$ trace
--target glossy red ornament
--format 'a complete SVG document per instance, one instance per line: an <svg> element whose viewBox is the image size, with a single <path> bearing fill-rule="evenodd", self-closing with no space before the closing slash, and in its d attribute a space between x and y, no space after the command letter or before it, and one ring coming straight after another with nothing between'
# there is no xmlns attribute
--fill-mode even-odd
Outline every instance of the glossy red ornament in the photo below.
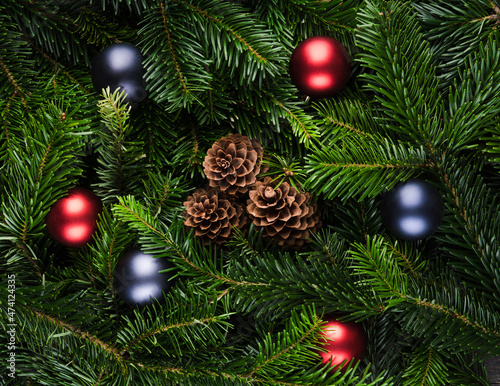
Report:
<svg viewBox="0 0 500 386"><path fill-rule="evenodd" d="M297 87L300 92L312 98L319 98L330 97L336 94L342 90L348 82L351 71L351 60L349 54L344 46L336 40L327 36L315 36L307 39L298 44L291 56L289 64L289 71L292 83Z"/></svg>
<svg viewBox="0 0 500 386"><path fill-rule="evenodd" d="M98 216L102 211L102 202L93 192L87 189L79 187L76 187L69 190L67 196L60 199L52 206L45 219L48 233L58 242L63 245L76 248L84 246L92 240L94 232L97 230L97 222Z"/></svg>
<svg viewBox="0 0 500 386"><path fill-rule="evenodd" d="M324 341L326 342L322 347L328 352L320 352L322 359L322 363L327 364L332 357L331 367L335 372L341 366L341 372L345 369L351 360L356 362L363 358L366 352L367 338L362 325L353 321L340 321L332 316L323 327L321 334L325 337ZM347 362L342 366L340 364L345 361Z"/></svg>

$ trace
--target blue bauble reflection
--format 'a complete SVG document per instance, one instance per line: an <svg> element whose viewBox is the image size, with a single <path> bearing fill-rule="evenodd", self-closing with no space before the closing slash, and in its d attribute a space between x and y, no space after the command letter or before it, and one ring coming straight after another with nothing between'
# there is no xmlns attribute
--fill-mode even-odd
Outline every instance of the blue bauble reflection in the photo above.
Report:
<svg viewBox="0 0 500 386"><path fill-rule="evenodd" d="M411 241L422 240L432 235L442 222L444 211L444 206L440 195L438 191L434 186L427 182L419 179L414 179L399 183L383 197L381 208L383 222L388 231L399 239Z"/></svg>
<svg viewBox="0 0 500 386"><path fill-rule="evenodd" d="M108 46L98 53L92 62L91 75L94 88L97 93L101 94L103 89L109 87L112 93L119 88L125 92L125 101L133 107L147 97L146 83L144 78L145 70L143 64L144 59L140 49L132 44L126 43L116 43Z"/></svg>
<svg viewBox="0 0 500 386"><path fill-rule="evenodd" d="M115 293L126 303L132 306L136 306L143 307L151 304L155 301L161 301L164 299L163 292L167 292L172 285L172 281L168 279L172 277L172 272L159 272L172 268L172 264L165 258L157 258L151 255L143 253L138 249L132 249L122 256L118 262L113 272Z"/></svg>

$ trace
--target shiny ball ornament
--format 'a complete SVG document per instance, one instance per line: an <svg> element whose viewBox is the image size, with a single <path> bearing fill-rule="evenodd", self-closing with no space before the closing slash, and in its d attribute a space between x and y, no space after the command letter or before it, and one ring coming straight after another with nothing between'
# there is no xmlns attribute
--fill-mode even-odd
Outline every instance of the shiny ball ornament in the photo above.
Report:
<svg viewBox="0 0 500 386"><path fill-rule="evenodd" d="M112 93L118 88L126 93L125 101L133 106L145 99L147 95L144 77L143 56L139 48L129 43L115 43L105 48L97 54L93 61L91 69L91 74L93 86L96 92L101 94L103 89L109 87Z"/></svg>
<svg viewBox="0 0 500 386"><path fill-rule="evenodd" d="M58 200L50 209L45 219L47 231L51 237L61 244L70 247L77 248L82 247L92 241L94 232L97 230L97 222L99 214L102 212L103 206L101 201L92 191L80 187L76 187L68 190L68 195Z"/></svg>
<svg viewBox="0 0 500 386"><path fill-rule="evenodd" d="M381 208L382 220L389 233L402 240L413 241L424 239L432 235L441 223L443 218L444 210L444 205L441 197L437 189L432 185L424 180L416 179L412 179L405 182L400 182L383 197Z"/></svg>
<svg viewBox="0 0 500 386"><path fill-rule="evenodd" d="M320 354L322 359L322 363L327 364L331 362L331 366L333 371L339 370L344 371L350 362L354 360L353 364L363 358L366 352L367 336L361 323L357 323L353 321L341 321L334 317L327 318L326 324L322 327L321 334L325 343L322 347L326 352L321 351Z"/></svg>
<svg viewBox="0 0 500 386"><path fill-rule="evenodd" d="M346 85L350 77L351 69L351 60L349 54L344 46L336 40L327 36L315 36L307 39L298 44L291 56L289 64L289 71L292 82L300 92L312 98L321 98L333 96L342 90Z"/></svg>
<svg viewBox="0 0 500 386"><path fill-rule="evenodd" d="M141 308L151 304L156 300L161 301L163 297L162 291L167 292L172 285L172 281L169 280L172 276L171 272L160 273L160 271L167 269L172 268L172 264L165 258L156 258L152 255L144 253L138 249L132 249L124 254L117 263L113 273L114 281L114 288L118 296L127 304L133 307L138 306Z"/></svg>

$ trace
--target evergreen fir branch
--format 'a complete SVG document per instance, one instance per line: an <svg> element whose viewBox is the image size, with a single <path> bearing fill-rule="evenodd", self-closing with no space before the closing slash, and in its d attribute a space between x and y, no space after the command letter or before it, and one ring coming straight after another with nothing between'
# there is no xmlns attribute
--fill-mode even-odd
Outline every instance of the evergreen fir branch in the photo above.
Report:
<svg viewBox="0 0 500 386"><path fill-rule="evenodd" d="M371 370L374 375L378 375L383 372L386 379L391 380L393 385L397 385L402 384L402 376L406 365L405 354L409 346L412 342L412 338L407 334L401 332L399 324L396 322L395 313L390 312L386 312L368 319L365 330L368 338L367 355L367 359L373 363Z"/></svg>
<svg viewBox="0 0 500 386"><path fill-rule="evenodd" d="M30 57L31 53L26 43L22 38L22 34L16 30L17 26L12 22L5 7L1 5L0 10L0 79L4 79L0 84L0 95L1 99L12 98L20 98L25 105L27 105L27 100L33 88L30 84L29 79L35 75L35 71L33 71L34 63Z"/></svg>
<svg viewBox="0 0 500 386"><path fill-rule="evenodd" d="M99 289L107 289L113 294L113 298L115 302L115 309L117 309L116 299L113 282L113 272L117 262L130 242L130 230L121 222L113 217L105 206L97 224L99 237L95 237L95 242L89 248L91 255L88 260L90 266L88 270L95 269L99 272L95 277L94 281L100 284Z"/></svg>
<svg viewBox="0 0 500 386"><path fill-rule="evenodd" d="M272 176L274 181L278 180L278 186L285 181L289 183L293 187L299 191L303 191L303 187L307 178L299 159L297 158L286 158L276 154L271 154L267 152L262 164L269 168L266 172L258 174L261 178L265 176Z"/></svg>
<svg viewBox="0 0 500 386"><path fill-rule="evenodd" d="M271 250L262 252L257 256L238 261L233 261L227 275L237 280L255 284L235 286L233 291L236 298L237 310L247 313L252 311L257 319L263 313L272 310L274 319L298 307L297 302L300 298L300 304L314 304L318 307L323 307L333 311L342 309L346 312L355 313L362 310L362 315L379 314L385 308L378 297L374 296L373 292L357 284L358 276L350 273L325 258L310 261L311 257L307 253L303 256L292 256ZM256 285L263 282L266 285Z"/></svg>
<svg viewBox="0 0 500 386"><path fill-rule="evenodd" d="M500 122L496 121L493 126L485 129L487 131L487 135L481 139L486 142L486 146L484 150L490 160L490 161L500 163Z"/></svg>
<svg viewBox="0 0 500 386"><path fill-rule="evenodd" d="M353 47L352 36L352 32L355 28L356 12L360 5L360 1L341 1L337 0L325 2L314 2L299 0L276 0L272 1L258 1L255 12L258 13L263 20L268 20L268 24L277 31L282 38L285 45L289 45L295 40L313 36L324 35L333 36L349 48ZM285 36L291 33L294 35L295 39Z"/></svg>
<svg viewBox="0 0 500 386"><path fill-rule="evenodd" d="M60 76L63 75L65 79L73 84L78 86L78 88L86 94L90 94L92 92L85 86L85 82L81 80L83 75L79 73L73 68L71 72L63 64L57 61L51 57L39 47L35 43L33 39L26 38L32 49L36 51L40 56L42 58L53 67L54 76L52 81L55 87L59 79Z"/></svg>
<svg viewBox="0 0 500 386"><path fill-rule="evenodd" d="M254 0L247 2L247 6L250 6L253 13L272 30L273 30L278 40L289 50L292 40L292 33L289 28L293 23L287 14L290 10L291 3L286 0Z"/></svg>
<svg viewBox="0 0 500 386"><path fill-rule="evenodd" d="M131 12L137 15L142 15L144 12L152 7L150 0L101 0L101 9L104 11L108 10L108 9L113 11L115 15L117 15L124 11L123 5L126 5L126 9Z"/></svg>
<svg viewBox="0 0 500 386"><path fill-rule="evenodd" d="M250 92L246 89L238 90L237 99L237 104L231 113L233 124L239 132L243 132L252 137L260 138L263 143L268 142L271 146L276 147L282 152L295 153L296 151L285 148L287 144L277 139L286 136L291 142L295 138L307 148L312 144L313 140L319 137L320 133L319 121L308 111L305 102L297 100L295 96L296 92L295 88L289 84L274 83L267 89L257 89Z"/></svg>
<svg viewBox="0 0 500 386"><path fill-rule="evenodd" d="M491 384L486 366L477 359L480 353L476 354L468 355L456 355L451 363L448 363L449 375L448 380L449 384L472 385L490 386Z"/></svg>
<svg viewBox="0 0 500 386"><path fill-rule="evenodd" d="M164 169L166 165L170 164L176 153L175 146L182 134L183 116L175 117L165 111L163 107L148 99L141 102L141 108L135 108L130 116L130 123L131 129L130 136L134 138L137 142L142 142L144 151L147 156L148 163L159 170ZM171 157L165 157L168 153Z"/></svg>
<svg viewBox="0 0 500 386"><path fill-rule="evenodd" d="M431 164L428 160L423 148L414 148L402 143L394 143L386 138L375 141L369 148L362 145L364 139L354 136L346 136L340 135L336 142L327 148L319 149L307 157L305 169L309 174L309 179L305 182L308 189L323 193L330 200L340 196L344 202L355 195L360 201L366 197L373 197L379 195L386 189L392 188L397 182L406 180L421 169L429 168Z"/></svg>
<svg viewBox="0 0 500 386"><path fill-rule="evenodd" d="M479 139L484 135L484 131L494 131L496 121L492 118L500 112L500 101L498 97L500 90L500 43L495 36L491 35L484 44L480 44L475 52L464 59L464 64L455 79L448 95L449 105L444 127L446 134L445 144L448 151L477 147Z"/></svg>
<svg viewBox="0 0 500 386"><path fill-rule="evenodd" d="M312 235L311 240L312 244L317 247L309 251L300 253L306 258L310 258L314 257L330 262L335 266L345 268L346 254L346 241L333 231L331 227L320 229L317 233Z"/></svg>
<svg viewBox="0 0 500 386"><path fill-rule="evenodd" d="M97 173L100 177L100 182L96 184L98 193L104 202L114 201L116 197L134 191L140 178L144 172L144 168L140 163L145 156L140 142L128 140L130 133L129 119L130 107L124 101L125 96L124 92L118 89L111 93L109 87L103 91L103 99L98 103L99 111L104 127L97 132L97 151L100 155L98 161L101 166L97 169Z"/></svg>
<svg viewBox="0 0 500 386"><path fill-rule="evenodd" d="M114 206L113 213L120 219L139 231L141 236L139 240L143 247L145 252L149 252L158 257L170 257L180 270L180 274L197 277L201 280L212 280L213 289L220 284L226 284L230 286L265 286L267 283L257 283L232 279L223 273L219 267L215 252L198 244L193 235L186 237L182 222L172 224L171 229L167 229L156 219L132 196L118 198L119 203Z"/></svg>
<svg viewBox="0 0 500 386"><path fill-rule="evenodd" d="M292 132L306 148L310 146L312 142L312 140L319 137L319 129L314 119L309 115L303 112L303 110L299 109L300 104L287 102L282 102L273 97L271 99L275 105L279 116L281 116L289 122Z"/></svg>
<svg viewBox="0 0 500 386"><path fill-rule="evenodd" d="M401 268L405 267L405 273L421 279L423 277L423 273L427 271L428 262L422 259L422 253L417 249L413 243L403 243L405 242L398 243L397 241L392 245L388 245L390 249L394 252L394 256L398 261Z"/></svg>
<svg viewBox="0 0 500 386"><path fill-rule="evenodd" d="M360 284L369 285L380 298L386 301L386 310L392 308L405 309L404 328L414 336L418 336L425 340L426 344L455 351L472 352L479 349L484 349L491 353L499 351L500 333L496 320L496 314L483 309L475 311L470 306L474 303L467 295L463 295L457 286L451 293L445 288L436 291L419 281L410 281L402 272L395 259L391 257L392 252L382 238L368 240L367 245L354 244L355 249L350 253L353 258L352 268L362 274ZM460 339L467 343L467 347L461 344L458 339L449 340L459 328L461 332ZM416 317L424 312L424 317ZM425 325L421 324L425 319Z"/></svg>
<svg viewBox="0 0 500 386"><path fill-rule="evenodd" d="M387 309L396 306L400 303L405 301L409 284L408 279L403 273L402 270L394 256L394 249L381 237L376 236L372 238L368 237L365 244L354 243L353 247L356 248L350 251L350 255L353 260L351 268L361 276L359 286L369 285L380 298L387 299Z"/></svg>
<svg viewBox="0 0 500 386"><path fill-rule="evenodd" d="M423 339L423 344L432 346L440 350L448 350L452 353L460 353L472 354L481 349L485 356L500 355L500 330L497 322L498 318L498 312L490 312L477 307L469 296L461 294L459 289L442 289L437 291L427 286L424 291L420 290L423 296L418 295L412 298L408 297L408 302L404 304L405 315L404 320L400 318L402 328L415 337ZM416 294L419 290L414 290Z"/></svg>
<svg viewBox="0 0 500 386"><path fill-rule="evenodd" d="M499 291L500 287L500 279L496 273L500 268L499 254L500 215L498 211L498 195L488 187L478 172L480 165L450 158L447 162L440 166L439 171L447 196L449 209L454 217L444 217L446 229L456 235L452 240L444 235L440 237L445 243L445 249L458 259L452 263L456 270L469 279L470 285L482 290L485 296L500 305ZM460 164L460 175L455 171Z"/></svg>
<svg viewBox="0 0 500 386"><path fill-rule="evenodd" d="M439 350L436 350L431 347L421 346L412 353L412 361L410 367L407 368L403 376L403 385L407 386L414 385L418 385L422 386L427 385L433 385L446 384L448 379L448 374L446 366L444 362L445 358L440 354Z"/></svg>
<svg viewBox="0 0 500 386"><path fill-rule="evenodd" d="M42 47L43 51L53 53L55 57L76 64L84 60L88 65L89 59L86 50L86 46L81 44L76 37L75 31L76 29L72 15L68 14L55 2L33 1L27 1L23 0L19 1L6 0L9 5L9 12L16 23L27 37L34 40L38 46Z"/></svg>
<svg viewBox="0 0 500 386"><path fill-rule="evenodd" d="M383 129L377 122L376 114L373 107L369 101L363 101L355 96L350 95L347 97L340 97L333 100L329 99L315 102L313 106L318 112L322 118L324 125L322 135L324 143L333 143L340 133L350 133L364 137L371 140L372 135L377 133Z"/></svg>
<svg viewBox="0 0 500 386"><path fill-rule="evenodd" d="M175 0L172 2L182 6L193 24L205 26L204 33L200 35L206 47L211 47L210 51L216 67L227 66L231 71L231 78L235 78L234 72L237 68L240 76L239 80L240 84L250 84L256 82L261 88L263 79L267 76L274 76L284 71L279 63L284 59L281 53L281 48L274 33L245 9L230 1L197 0L196 4L182 0Z"/></svg>
<svg viewBox="0 0 500 386"><path fill-rule="evenodd" d="M351 198L347 200L340 205L335 205L335 212L332 224L333 230L346 240L353 242L365 243L368 236L380 233L382 226L382 222L379 214L380 201L380 197L376 197L362 200Z"/></svg>
<svg viewBox="0 0 500 386"><path fill-rule="evenodd" d="M23 366L19 366L17 377L31 377L45 385L58 380L65 384L91 384L91 378L97 379L99 371L95 372L95 367L106 369L106 372L118 374L127 371L124 361L112 344L102 340L91 334L63 320L42 312L31 306L23 306L17 308L16 313L19 323L23 327L16 330L19 347L22 351L17 359L22 363L22 358L26 356L30 359ZM82 370L92 363L91 371Z"/></svg>
<svg viewBox="0 0 500 386"><path fill-rule="evenodd" d="M74 21L78 28L74 31L83 39L86 39L88 43L95 45L102 48L114 43L122 42L123 41L132 42L136 31L131 30L129 26L121 26L112 20L108 20L101 14L93 10L86 7L80 9L79 17Z"/></svg>
<svg viewBox="0 0 500 386"><path fill-rule="evenodd" d="M305 367L314 363L314 359L317 354L314 350L316 349L315 343L319 338L320 329L322 324L320 319L316 315L314 310L303 308L300 313L292 311L291 316L284 330L280 333L274 335L268 334L259 346L259 353L253 365L249 367L249 372L245 375L250 378L255 375L266 378L275 380L279 379L281 374L285 375L293 372L296 367ZM282 360L283 356L288 360Z"/></svg>
<svg viewBox="0 0 500 386"><path fill-rule="evenodd" d="M159 360L166 357L182 357L188 353L201 359L207 364L215 359L209 356L216 354L224 339L228 326L226 320L229 316L228 312L219 310L219 303L204 295L196 294L194 288L187 288L186 292L176 289L170 291L165 297L165 303L150 306L146 311L145 318L141 318L137 310L134 318L124 317L126 325L118 335L117 341L121 346L121 355L127 352L135 357L141 356L144 347L155 347L154 352L149 352L147 356L148 360L155 358Z"/></svg>
<svg viewBox="0 0 500 386"><path fill-rule="evenodd" d="M187 190L187 181L182 181L182 177L175 177L171 172L161 173L148 172L147 176L147 180L144 180L144 200L154 216L158 216L163 210L177 208L181 206L185 193Z"/></svg>
<svg viewBox="0 0 500 386"><path fill-rule="evenodd" d="M144 64L146 71L144 78L147 83L151 98L156 102L168 106L168 111L175 111L192 105L198 98L197 94L205 92L209 89L210 75L205 68L211 63L206 57L204 49L197 40L192 28L183 23L187 16L178 7L170 6L166 9L163 2L153 9L148 10L141 24L140 34L142 38L140 45L147 55Z"/></svg>
<svg viewBox="0 0 500 386"><path fill-rule="evenodd" d="M437 75L440 79L439 87L446 95L448 86L455 80L459 72L463 70L466 58L475 53L481 42L486 41L495 30L500 12L498 8L493 2L488 0L460 1L452 1L434 0L426 2L416 2L412 5L418 13L426 40L430 42L432 50L436 59Z"/></svg>
<svg viewBox="0 0 500 386"><path fill-rule="evenodd" d="M343 1L339 0L321 3L319 4L301 0L291 0L290 3L297 7L317 24L322 24L328 27L331 33L336 33L336 37L343 32L352 32L354 29L353 22L356 18L356 14L361 2L358 0Z"/></svg>
<svg viewBox="0 0 500 386"><path fill-rule="evenodd" d="M442 112L441 98L437 90L438 82L433 64L432 52L424 38L414 12L407 2L367 1L366 6L359 11L358 16L360 28L356 35L358 46L364 50L359 56L360 64L373 71L362 74L362 78L366 80L365 90L375 92L375 98L381 105L380 110L386 117L386 126L401 137L421 144L433 141L432 137L440 135L439 125Z"/></svg>
<svg viewBox="0 0 500 386"><path fill-rule="evenodd" d="M55 102L46 105L37 110L37 121L33 119L24 125L22 134L23 138L15 139L11 138L8 149L9 171L10 178L4 180L5 184L2 188L2 194L9 198L3 204L4 222L0 223L0 232L17 238L17 244L25 251L29 250L29 245L35 247L34 238L39 238L42 234L45 225L44 218L50 206L54 203L56 199L62 197L75 178L81 174L77 157L81 155L83 144L82 138L87 134L88 120L77 120L74 116L79 106L73 106L76 110L66 111L63 103ZM34 200L39 203L35 207L30 204Z"/></svg>

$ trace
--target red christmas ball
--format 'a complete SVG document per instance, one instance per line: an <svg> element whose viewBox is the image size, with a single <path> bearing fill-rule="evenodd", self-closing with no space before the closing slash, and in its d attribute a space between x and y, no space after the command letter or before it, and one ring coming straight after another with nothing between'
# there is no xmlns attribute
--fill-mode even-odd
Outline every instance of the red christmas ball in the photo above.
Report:
<svg viewBox="0 0 500 386"><path fill-rule="evenodd" d="M297 87L299 91L313 98L319 98L330 97L336 94L343 89L349 80L351 69L351 60L349 54L344 46L336 40L327 36L316 36L307 39L298 44L291 56L289 64L289 71L292 83Z"/></svg>
<svg viewBox="0 0 500 386"><path fill-rule="evenodd" d="M45 219L48 233L58 242L63 245L76 248L84 246L91 241L94 233L97 229L97 222L98 216L102 211L103 206L101 200L91 191L87 189L79 187L75 187L68 191L68 196L59 199L51 208Z"/></svg>
<svg viewBox="0 0 500 386"><path fill-rule="evenodd" d="M320 352L322 359L322 363L326 364L332 359L331 365L334 372L340 367L341 371L345 370L349 362L352 360L356 362L363 358L366 352L367 338L362 325L353 321L340 321L333 317L328 319L327 323L323 327L321 333L326 343L322 346L328 352ZM343 361L347 362L341 367Z"/></svg>

